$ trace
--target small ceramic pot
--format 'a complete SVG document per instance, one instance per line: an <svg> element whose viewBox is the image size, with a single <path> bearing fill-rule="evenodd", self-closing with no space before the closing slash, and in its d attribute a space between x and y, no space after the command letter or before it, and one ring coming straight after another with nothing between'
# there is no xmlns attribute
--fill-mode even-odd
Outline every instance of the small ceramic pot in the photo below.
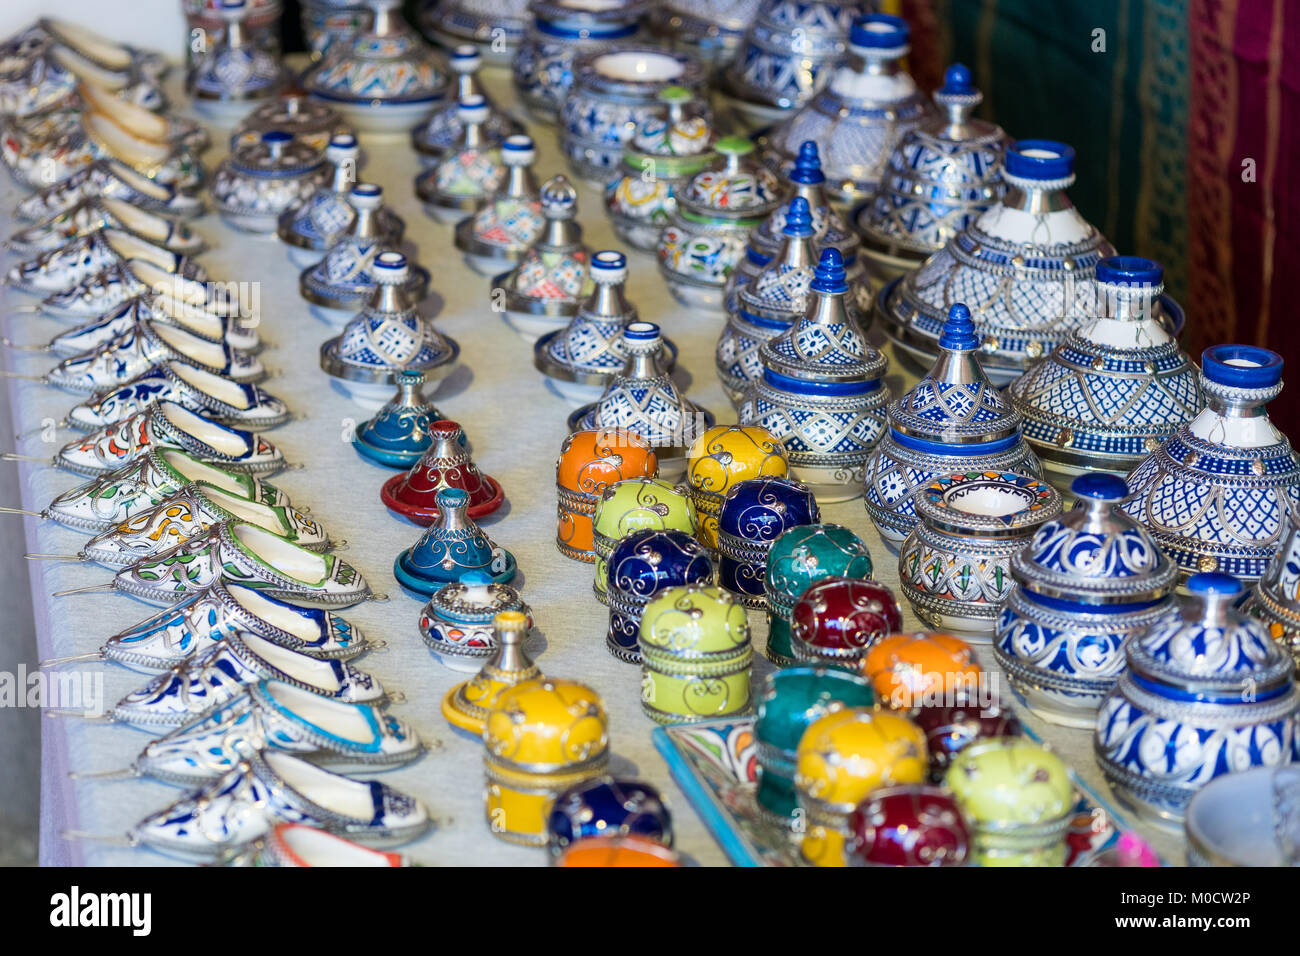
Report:
<svg viewBox="0 0 1300 956"><path fill-rule="evenodd" d="M1041 525L1061 514L1061 494L1042 480L1014 473L973 472L943 476L930 483L917 497L918 526L911 531L900 549L899 570L903 593L921 619L936 629L956 631L969 641L989 643L995 632L998 614L1014 583L1009 569L1012 555L1023 548Z"/></svg>
<svg viewBox="0 0 1300 956"><path fill-rule="evenodd" d="M932 785L906 784L873 790L849 815L847 823L849 834L845 851L850 866L900 866L919 867L960 866L967 862L973 840L957 803L947 790Z"/></svg>
<svg viewBox="0 0 1300 956"><path fill-rule="evenodd" d="M474 45L486 62L498 66L507 66L514 60L525 37L530 19L527 0L436 0L424 4L417 18L420 29L443 47L456 48L465 43Z"/></svg>
<svg viewBox="0 0 1300 956"><path fill-rule="evenodd" d="M425 209L437 221L445 224L456 223L475 212L494 194L507 173L499 149L485 137L483 129L490 115L486 99L480 95L470 95L457 100L456 113L458 120L459 138L430 165L415 181L415 190Z"/></svg>
<svg viewBox="0 0 1300 956"><path fill-rule="evenodd" d="M609 430L591 430L572 433L564 441L556 466L558 510L556 545L560 553L575 560L592 563L596 560L593 523L598 504L607 488L623 480L655 477L658 467L655 452L646 441L634 433Z"/></svg>
<svg viewBox="0 0 1300 956"><path fill-rule="evenodd" d="M669 848L674 844L671 814L657 790L648 784L606 776L585 781L563 792L553 802L547 818L547 846L553 860L563 857L569 849L591 838L613 839L635 837Z"/></svg>
<svg viewBox="0 0 1300 956"><path fill-rule="evenodd" d="M480 471L465 448L464 432L457 423L446 420L432 422L429 427L430 447L407 473L392 476L381 488L380 498L391 511L420 525L430 525L440 519L443 490L452 489L465 493L465 513L471 520L493 514L504 503L505 493L496 479Z"/></svg>
<svg viewBox="0 0 1300 956"><path fill-rule="evenodd" d="M463 580L468 573L487 574L494 583L508 583L515 577L517 566L514 556L488 538L467 514L469 494L458 488L444 488L437 493L438 519L414 545L399 554L394 565L394 573L399 583L416 593L430 596L445 584Z"/></svg>
<svg viewBox="0 0 1300 956"><path fill-rule="evenodd" d="M894 633L873 641L861 661L861 670L870 681L881 705L897 710L915 711L924 707L953 705L961 701L986 699L982 692L989 689L981 680L983 673L971 646L953 635L930 632Z"/></svg>
<svg viewBox="0 0 1300 956"><path fill-rule="evenodd" d="M912 709L911 717L926 735L931 770L930 778L933 783L942 783L947 772L961 752L975 741L987 738L1018 737L1022 732L1021 724L1012 710L999 706L992 698L981 700L976 696L963 699L951 704L931 704Z"/></svg>
<svg viewBox="0 0 1300 956"><path fill-rule="evenodd" d="M520 598L517 591L508 585L492 582L487 575L470 575L458 582L448 583L435 592L421 612L419 628L425 643L436 657L451 670L477 674L497 649L494 622L497 614L507 611L519 612L528 618L528 628L532 627L532 611Z"/></svg>
<svg viewBox="0 0 1300 956"><path fill-rule="evenodd" d="M354 135L352 131L339 115L325 103L310 99L303 90L284 90L275 98L258 106L241 121L231 135L230 148L232 152L244 145L260 141L262 134L268 131L277 130L290 133L297 139L324 153L334 135Z"/></svg>
<svg viewBox="0 0 1300 956"><path fill-rule="evenodd" d="M768 553L776 539L793 527L816 524L821 518L816 498L805 484L786 477L765 476L734 483L728 490L719 515L717 539L719 584L730 592L746 608L762 609L766 606L764 586Z"/></svg>
<svg viewBox="0 0 1300 956"><path fill-rule="evenodd" d="M711 428L698 437L690 448L686 470L686 483L697 513L698 539L709 549L716 550L720 513L729 488L742 481L765 476L784 476L789 473L787 455L781 443L762 427L731 425Z"/></svg>
<svg viewBox="0 0 1300 956"><path fill-rule="evenodd" d="M679 585L712 583L715 569L707 551L693 538L684 532L674 530L662 531L648 528L633 532L614 545L607 562L606 602L609 608L609 625L605 642L609 652L624 662L638 664L641 660L638 640L642 614L648 603L660 592Z"/></svg>
<svg viewBox="0 0 1300 956"><path fill-rule="evenodd" d="M868 580L831 576L818 581L809 586L793 607L790 617L790 643L794 659L800 663L853 668L866 657L873 645L902 628L902 615L897 600L887 586Z"/></svg>
<svg viewBox="0 0 1300 956"><path fill-rule="evenodd" d="M445 418L439 409L423 395L424 372L404 369L397 377L397 393L375 416L358 427L353 437L354 446L362 457L389 468L408 469L419 461L432 443L430 425Z"/></svg>
<svg viewBox="0 0 1300 956"><path fill-rule="evenodd" d="M598 400L615 377L622 372L628 360L623 331L639 317L636 309L623 295L627 272L626 257L620 252L607 250L595 253L590 262L591 293L564 328L543 334L534 347L534 366L547 377L547 384L568 401L585 403Z"/></svg>
<svg viewBox="0 0 1300 956"><path fill-rule="evenodd" d="M647 529L680 531L690 536L696 535L696 513L693 501L683 488L657 478L646 477L618 481L608 485L600 496L593 519L593 544L595 555L593 590L596 597L602 604L607 604L608 558L616 544L632 532Z"/></svg>
<svg viewBox="0 0 1300 956"><path fill-rule="evenodd" d="M499 611L492 620L494 647L474 677L456 685L445 695L441 703L441 715L455 728L466 732L478 741L482 740L485 721L502 693L513 686L542 677L541 671L528 655L524 646L533 624L529 614L522 610ZM482 582L482 576L475 571L465 576L472 587Z"/></svg>
<svg viewBox="0 0 1300 956"><path fill-rule="evenodd" d="M241 230L265 234L275 234L281 214L299 203L328 181L329 171L320 152L294 140L291 134L280 130L264 133L260 142L242 147L225 160L213 175L210 190L216 209L228 223Z"/></svg>

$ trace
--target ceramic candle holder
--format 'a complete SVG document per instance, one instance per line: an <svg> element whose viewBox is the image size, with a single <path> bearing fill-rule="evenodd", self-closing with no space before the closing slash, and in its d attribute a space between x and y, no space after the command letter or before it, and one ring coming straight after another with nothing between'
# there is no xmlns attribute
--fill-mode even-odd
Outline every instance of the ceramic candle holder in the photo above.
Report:
<svg viewBox="0 0 1300 956"><path fill-rule="evenodd" d="M765 476L735 483L729 488L720 511L717 538L719 584L730 592L744 607L762 609L766 605L764 585L768 553L776 539L790 528L820 522L820 513L816 499L806 485L786 477Z"/></svg>
<svg viewBox="0 0 1300 956"><path fill-rule="evenodd" d="M933 783L942 783L947 771L961 751L975 741L986 738L1017 737L1022 734L1022 727L1014 712L991 701L981 701L978 695L958 695L952 703L931 703L912 709L911 717L926 735L931 770L930 778Z"/></svg>
<svg viewBox="0 0 1300 956"><path fill-rule="evenodd" d="M1100 261L1096 270L1098 317L1081 325L1043 361L1012 382L1006 397L1024 420L1025 437L1053 475L1071 476L1093 470L1129 471L1206 406L1198 370L1157 317L1158 301L1163 289L1161 267L1153 261L1134 257L1112 257Z"/></svg>
<svg viewBox="0 0 1300 956"><path fill-rule="evenodd" d="M827 193L835 200L850 205L873 196L891 152L902 136L925 120L930 106L908 73L900 68L900 60L909 51L909 30L902 18L881 14L872 14L854 19L848 38L850 58L832 74L825 88L766 137L769 161L784 167L794 160L803 141L814 140L823 154Z"/></svg>
<svg viewBox="0 0 1300 956"><path fill-rule="evenodd" d="M448 56L448 66L456 78L454 102L447 102L438 107L424 123L414 128L411 133L412 145L420 157L422 164L430 164L458 146L462 139L463 125L459 112L459 102L475 96L483 97L488 115L481 120L479 135L483 145L488 147L498 144L510 135L524 132L523 127L488 98L477 77L483 63L483 53L473 44L456 44Z"/></svg>
<svg viewBox="0 0 1300 956"><path fill-rule="evenodd" d="M674 843L671 814L657 790L648 784L605 776L588 780L569 788L555 798L547 817L547 847L552 859L559 859L571 848L593 838L614 839L634 837L668 848Z"/></svg>
<svg viewBox="0 0 1300 956"><path fill-rule="evenodd" d="M641 704L644 713L659 724L685 724L749 713L751 705L750 672L752 657L750 631L743 607L726 591L714 585L686 585L666 589L647 604L641 618L639 644L643 675Z"/></svg>
<svg viewBox="0 0 1300 956"><path fill-rule="evenodd" d="M556 545L561 554L575 560L592 563L596 560L593 523L598 504L607 489L620 481L638 478L654 478L659 468L655 452L645 440L632 432L607 430L588 430L571 433L564 441L556 466L558 509Z"/></svg>
<svg viewBox="0 0 1300 956"><path fill-rule="evenodd" d="M1114 506L1127 494L1127 485L1117 476L1098 474L1077 478L1070 489L1079 503L1075 509L1039 527L1028 547L1012 557L1011 572L1017 583L999 617L993 652L1000 665L1036 714L1051 722L1087 728L1094 724L1096 710L1124 667L1124 644L1139 639L1169 608L1178 570L1144 529Z"/></svg>
<svg viewBox="0 0 1300 956"><path fill-rule="evenodd" d="M481 95L470 94L459 99L456 104L458 137L415 181L415 191L427 211L440 223L456 223L478 210L497 189L507 173L498 144L488 139L483 129L490 116L487 100Z"/></svg>
<svg viewBox="0 0 1300 956"><path fill-rule="evenodd" d="M218 13L222 21L222 34L212 50L204 55L187 77L187 87L199 111L218 122L230 123L244 116L260 102L275 96L284 79L284 73L276 55L259 45L250 35L251 5L244 0L220 0Z"/></svg>
<svg viewBox="0 0 1300 956"><path fill-rule="evenodd" d="M708 549L717 550L718 520L727 493L736 483L764 476L785 476L789 471L787 454L780 442L760 426L719 426L709 429L697 438L689 451L686 472L686 483L697 513L698 538Z"/></svg>
<svg viewBox="0 0 1300 956"><path fill-rule="evenodd" d="M652 46L620 44L606 50L579 55L573 63L573 85L565 97L559 113L560 148L575 175L602 187L614 176L625 146L641 123L658 113L658 95L669 85L692 90L702 88L705 77L703 67L687 56ZM699 107L707 113L707 102Z"/></svg>
<svg viewBox="0 0 1300 956"><path fill-rule="evenodd" d="M536 154L532 139L526 136L509 136L501 145L501 160L508 170L496 190L475 214L458 222L455 231L455 246L464 253L466 262L481 275L496 275L503 268L517 264L541 235L546 223L541 211L540 190L531 169Z"/></svg>
<svg viewBox="0 0 1300 956"><path fill-rule="evenodd" d="M899 571L903 593L920 619L939 630L954 630L972 642L987 643L993 638L999 611L1013 585L1009 564L1013 554L1022 549L1041 525L1061 514L1062 496L1043 480L1015 473L990 471L945 475L928 484L917 497L918 524L904 541L899 553Z"/></svg>
<svg viewBox="0 0 1300 956"><path fill-rule="evenodd" d="M684 532L675 530L663 531L648 528L632 532L614 545L607 561L606 602L609 608L609 625L606 637L607 650L621 661L637 664L641 662L638 638L642 615L648 603L659 593L669 588L691 584L711 584L714 576L714 567L708 553L699 542Z"/></svg>
<svg viewBox="0 0 1300 956"><path fill-rule="evenodd" d="M476 519L492 514L504 504L505 494L497 480L480 471L465 448L464 432L456 422L441 420L429 425L430 447L408 473L392 476L381 488L380 496L386 507L398 515L421 525L430 525L439 519L442 506L442 491L454 489L466 494L465 513L469 518Z"/></svg>
<svg viewBox="0 0 1300 956"><path fill-rule="evenodd" d="M439 409L425 397L422 390L425 380L423 371L405 370L397 375L397 393L375 416L357 428L353 438L354 447L362 457L389 468L408 469L419 460L432 443L431 424L446 418Z"/></svg>
<svg viewBox="0 0 1300 956"><path fill-rule="evenodd" d="M1282 389L1283 357L1269 350L1245 345L1218 345L1202 353L1201 383L1209 405L1143 460L1128 476L1130 495L1121 504L1122 509L1146 527L1163 550L1173 558L1183 576L1203 571L1221 571L1252 583L1260 578L1280 546L1288 515L1300 506L1300 458L1263 409Z"/></svg>
<svg viewBox="0 0 1300 956"><path fill-rule="evenodd" d="M485 819L494 835L508 842L528 846L545 846L548 838L547 818L555 802L571 787L603 775L610 756L606 713L600 695L584 684L566 680L540 678L520 683L501 692L486 718L483 731L485 776Z"/></svg>
<svg viewBox="0 0 1300 956"><path fill-rule="evenodd" d="M880 286L917 267L925 258L939 250L996 201L1005 189L1001 177L1004 135L1000 127L971 116L984 97L972 84L970 69L959 63L947 68L943 86L932 95L939 112L903 134L888 157L875 191L854 209L851 217L863 238L865 258L873 281Z"/></svg>
<svg viewBox="0 0 1300 956"><path fill-rule="evenodd" d="M694 503L684 488L656 478L644 477L618 481L607 485L597 501L593 521L593 549L595 553L593 583L594 595L603 604L607 604L608 558L615 545L632 532L647 529L679 531L691 536L696 535L696 513Z"/></svg>
<svg viewBox="0 0 1300 956"><path fill-rule="evenodd" d="M520 598L516 590L505 584L494 583L485 574L472 574L460 581L447 584L434 593L421 612L418 625L425 643L440 662L452 670L478 674L486 660L494 655L498 647L494 622L497 615L503 612L517 612L527 616L528 628L532 626L532 611Z"/></svg>
<svg viewBox="0 0 1300 956"><path fill-rule="evenodd" d="M945 474L984 471L1012 471L1039 477L1042 467L1022 436L1020 418L1003 394L989 382L977 357L978 341L969 308L959 302L951 307L939 343L940 354L930 371L915 385L887 408L887 427L867 461L863 484L865 509L887 547L894 552L918 522L916 500L929 483Z"/></svg>
<svg viewBox="0 0 1300 956"><path fill-rule="evenodd" d="M957 803L948 791L936 786L916 784L877 788L849 814L847 822L848 834L845 853L850 866L960 866L967 862L973 840Z"/></svg>
<svg viewBox="0 0 1300 956"><path fill-rule="evenodd" d="M888 587L873 581L832 576L824 578L810 585L796 602L790 614L790 645L795 662L852 668L866 656L874 644L902 627L902 614L896 599Z"/></svg>
<svg viewBox="0 0 1300 956"><path fill-rule="evenodd" d="M768 552L764 584L769 632L764 650L768 659L779 666L790 666L796 663L791 642L791 618L795 605L811 585L831 576L865 580L871 577L873 566L866 544L849 529L833 524L811 524L787 529L774 541Z"/></svg>
<svg viewBox="0 0 1300 956"><path fill-rule="evenodd" d="M885 427L883 410L890 397L884 378L889 360L869 344L847 307L848 286L839 250L832 248L824 250L809 287L807 312L786 331L763 343L758 351L763 373L750 386L739 408L739 421L761 425L782 442L788 453L792 474L809 484L819 499L828 503L852 499L861 493L866 464Z"/></svg>
<svg viewBox="0 0 1300 956"><path fill-rule="evenodd" d="M577 192L562 173L543 183L540 199L545 228L514 269L495 278L493 294L502 296L506 320L527 342L550 336L565 328L582 310L584 301L598 293L597 278L604 276L619 283L626 277L626 262L620 253L605 252L596 263L582 240L582 229L577 220ZM619 288L617 295L618 302L625 307ZM535 365L540 354L534 349Z"/></svg>
<svg viewBox="0 0 1300 956"><path fill-rule="evenodd" d="M513 555L490 540L466 513L470 497L467 492L458 488L443 488L436 494L437 522L426 531L414 545L399 554L394 565L394 573L399 583L415 593L430 596L445 584L463 580L467 574L486 574L495 583L508 583L515 577L517 566Z"/></svg>
<svg viewBox="0 0 1300 956"><path fill-rule="evenodd" d="M281 213L296 205L327 181L329 174L320 152L293 139L292 135L283 131L271 131L264 134L258 143L241 147L223 162L213 176L210 189L216 209L228 223L241 230L258 233L275 233Z"/></svg>
<svg viewBox="0 0 1300 956"><path fill-rule="evenodd" d="M1180 826L1192 795L1213 778L1259 766L1275 767L1295 761L1300 692L1295 685L1293 660L1271 637L1264 626L1233 607L1245 591L1241 582L1229 575L1213 572L1194 575L1188 582L1189 595L1126 647L1127 666L1097 715L1094 746L1100 767L1117 795L1147 821L1166 826Z"/></svg>

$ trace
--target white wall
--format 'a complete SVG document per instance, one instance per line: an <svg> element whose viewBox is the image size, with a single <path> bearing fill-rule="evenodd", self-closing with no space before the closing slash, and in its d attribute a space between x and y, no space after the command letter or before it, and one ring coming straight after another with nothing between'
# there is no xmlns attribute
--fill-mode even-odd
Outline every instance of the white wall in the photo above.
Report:
<svg viewBox="0 0 1300 956"><path fill-rule="evenodd" d="M37 0L31 3L20 0L4 0L0 5L0 37L7 37L30 25L41 15L76 21L99 31L107 38L139 47L159 51L174 60L183 59L185 46L185 23L180 0Z"/></svg>

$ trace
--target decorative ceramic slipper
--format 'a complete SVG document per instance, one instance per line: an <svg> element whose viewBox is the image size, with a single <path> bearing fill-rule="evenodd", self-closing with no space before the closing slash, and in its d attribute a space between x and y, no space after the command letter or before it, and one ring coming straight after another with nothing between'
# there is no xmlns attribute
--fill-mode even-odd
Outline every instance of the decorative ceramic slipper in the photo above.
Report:
<svg viewBox="0 0 1300 956"><path fill-rule="evenodd" d="M168 68L167 60L159 53L109 41L99 33L84 25L56 18L44 17L37 21L37 26L57 47L71 55L84 67L92 66L100 71L101 86L110 89L118 89L123 85L141 78L160 79Z"/></svg>
<svg viewBox="0 0 1300 956"><path fill-rule="evenodd" d="M411 727L376 706L332 700L276 679L249 685L242 694L212 714L173 730L144 748L131 767L135 774L185 786L198 786L215 779L232 770L248 752L286 752L341 773L376 773L406 764L420 756L425 748Z"/></svg>
<svg viewBox="0 0 1300 956"><path fill-rule="evenodd" d="M72 528L98 533L112 528L141 512L150 510L191 483L202 481L224 492L272 507L291 507L289 500L279 489L252 476L235 474L205 463L179 449L154 446L137 460L56 496L42 515Z"/></svg>
<svg viewBox="0 0 1300 956"><path fill-rule="evenodd" d="M186 225L132 205L127 201L105 196L92 196L36 225L18 231L8 240L7 247L21 254L36 255L60 249L71 241L105 228L115 228L179 255L193 256L204 251L207 242Z"/></svg>
<svg viewBox="0 0 1300 956"><path fill-rule="evenodd" d="M333 554L319 554L293 544L265 529L242 522L222 522L200 535L156 557L118 572L111 586L151 603L172 604L220 579L234 583L243 583L285 600L327 606L348 606L371 598L372 590L359 571Z"/></svg>
<svg viewBox="0 0 1300 956"><path fill-rule="evenodd" d="M426 809L417 799L379 782L351 780L291 756L275 753L249 754L237 768L206 787L141 820L128 834L132 842L182 859L211 863L266 835L276 823L286 822L307 824L371 846L393 846L413 840L427 831L432 823Z"/></svg>
<svg viewBox="0 0 1300 956"><path fill-rule="evenodd" d="M200 155L210 144L210 138L206 129L196 121L173 113L156 111L116 95L96 83L82 80L77 86L76 95L82 108L108 118L116 125L142 139L158 143L187 148Z"/></svg>
<svg viewBox="0 0 1300 956"><path fill-rule="evenodd" d="M193 306L162 293L146 293L123 302L103 315L56 336L42 349L62 356L74 356L97 348L134 328L139 321L147 321L154 325L172 326L204 341L224 344L232 349L248 353L260 350L262 344L258 331L259 322L256 317L245 319L238 316L224 316ZM30 347L19 347L25 351L37 350Z"/></svg>
<svg viewBox="0 0 1300 956"><path fill-rule="evenodd" d="M388 697L377 679L346 662L319 660L281 647L252 634L236 632L227 635L211 648L194 655L120 700L110 711L113 720L147 730L183 726L210 716L244 693L247 686L266 680L282 681L311 694L346 703L382 704Z"/></svg>
<svg viewBox="0 0 1300 956"><path fill-rule="evenodd" d="M154 181L116 160L97 161L57 183L42 189L20 202L15 211L15 218L39 224L65 212L84 200L96 197L116 199L127 203L139 211L180 219L195 218L205 210L201 198Z"/></svg>
<svg viewBox="0 0 1300 956"><path fill-rule="evenodd" d="M54 317L64 317L83 321L102 315L126 300L152 290L173 288L187 281L198 286L206 286L206 271L192 260L176 256L176 262L182 270L173 272L146 260L131 260L113 265L65 290L50 295L40 301L39 311Z"/></svg>
<svg viewBox="0 0 1300 956"><path fill-rule="evenodd" d="M146 261L170 273L182 273L195 265L191 259L116 227L103 227L74 238L59 247L11 267L5 275L5 284L9 287L35 295L45 295L66 290L114 266L134 260Z"/></svg>
<svg viewBox="0 0 1300 956"><path fill-rule="evenodd" d="M406 867L411 865L402 854L374 850L322 830L301 823L282 823L275 826L269 834L220 862L226 866L291 867L303 868L314 867Z"/></svg>
<svg viewBox="0 0 1300 956"><path fill-rule="evenodd" d="M296 509L266 506L198 482L165 499L153 509L141 513L90 539L80 552L79 557L115 570L130 567L207 532L221 521L240 521L266 529L301 547L314 551L324 551L333 546L322 525Z"/></svg>
<svg viewBox="0 0 1300 956"><path fill-rule="evenodd" d="M436 495L436 506L439 512L437 523L428 529L414 546L401 552L396 559L394 573L399 583L417 593L430 596L445 584L466 579L469 574L484 573L495 583L508 583L516 576L517 566L514 555L494 543L466 514L470 496L459 488L442 488Z"/></svg>
<svg viewBox="0 0 1300 956"><path fill-rule="evenodd" d="M119 387L104 392L70 409L66 422L69 427L84 431L92 431L136 415L159 401L169 401L216 421L251 429L271 428L289 421L290 414L284 402L255 385L236 383L183 362L170 361L159 364Z"/></svg>
<svg viewBox="0 0 1300 956"><path fill-rule="evenodd" d="M330 611L299 606L269 596L247 585L227 584L219 580L182 603L155 614L141 622L110 637L99 651L101 658L139 672L160 673L209 648L233 632L251 632L277 645L317 659L350 660L372 645L357 627Z"/></svg>
<svg viewBox="0 0 1300 956"><path fill-rule="evenodd" d="M285 466L283 455L275 445L259 434L221 424L170 402L160 402L122 422L108 426L64 446L55 456L53 464L79 474L93 476L116 469L134 460L150 447L179 447L202 461L239 473L261 475L274 473Z"/></svg>

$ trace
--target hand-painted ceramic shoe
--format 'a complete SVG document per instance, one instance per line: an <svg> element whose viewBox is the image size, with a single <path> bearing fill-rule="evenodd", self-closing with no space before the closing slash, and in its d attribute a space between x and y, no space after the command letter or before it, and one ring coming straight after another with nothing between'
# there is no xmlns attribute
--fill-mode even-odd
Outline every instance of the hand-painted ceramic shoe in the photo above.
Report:
<svg viewBox="0 0 1300 956"><path fill-rule="evenodd" d="M169 401L215 421L251 429L271 428L288 421L290 414L284 402L255 385L236 383L179 361L167 361L159 364L119 387L103 392L71 409L67 417L68 425L76 430L91 431L118 422L137 414L160 401Z"/></svg>
<svg viewBox="0 0 1300 956"><path fill-rule="evenodd" d="M160 363L178 361L238 384L253 384L266 378L267 370L257 357L220 343L209 342L174 326L145 321L139 322L131 329L88 352L65 359L46 374L47 383L72 391L94 394L124 384Z"/></svg>
<svg viewBox="0 0 1300 956"><path fill-rule="evenodd" d="M176 263L181 271L171 271L148 260L131 260L113 265L65 290L50 295L41 300L40 309L47 315L84 321L90 318L102 315L126 300L153 290L175 288L188 282L201 287L205 285L206 272L196 262L176 256Z"/></svg>
<svg viewBox="0 0 1300 956"><path fill-rule="evenodd" d="M495 583L508 583L515 577L517 567L514 555L494 543L467 515L469 496L464 490L445 488L438 492L435 499L439 514L437 522L424 533L414 546L400 553L395 562L394 573L399 583L417 593L430 596L445 584L463 580L471 573L484 573Z"/></svg>
<svg viewBox="0 0 1300 956"><path fill-rule="evenodd" d="M505 500L504 491L495 479L481 472L463 446L463 431L457 423L443 420L430 425L431 447L406 474L393 476L381 488L381 499L391 511L421 525L430 525L439 518L439 494L443 489L454 488L462 491L468 496L466 513L471 520L484 517L498 510Z"/></svg>
<svg viewBox="0 0 1300 956"><path fill-rule="evenodd" d="M175 219L190 219L203 213L203 203L200 198L154 181L116 160L97 161L57 183L47 187L24 199L16 208L15 217L21 220L40 223L65 212L84 200L99 197L121 200L138 210Z"/></svg>
<svg viewBox="0 0 1300 956"><path fill-rule="evenodd" d="M35 295L44 295L66 290L114 266L134 260L149 262L170 273L183 273L193 264L191 259L118 228L103 227L70 240L61 246L11 267L6 273L5 284L12 288Z"/></svg>
<svg viewBox="0 0 1300 956"><path fill-rule="evenodd" d="M235 351L254 352L261 348L257 317L246 319L237 316L224 316L187 304L163 293L149 293L126 300L105 314L50 339L48 350L60 356L75 356L98 348L134 329L139 322L146 321L153 325L169 325L210 343L224 344Z"/></svg>
<svg viewBox="0 0 1300 956"><path fill-rule="evenodd" d="M381 704L388 698L379 681L349 663L312 658L281 647L249 633L231 633L210 648L187 659L120 700L110 711L114 720L143 729L179 727L204 718L244 693L246 686L267 680L284 681L308 693L347 703Z"/></svg>
<svg viewBox="0 0 1300 956"><path fill-rule="evenodd" d="M146 746L132 766L141 775L176 784L195 786L214 780L233 769L248 752L287 752L340 773L380 772L408 763L424 753L423 745L411 727L376 706L331 700L276 679L253 684L226 706L200 720L190 722Z"/></svg>
<svg viewBox="0 0 1300 956"><path fill-rule="evenodd" d="M96 533L108 530L135 515L156 507L159 503L193 482L204 482L226 493L274 507L291 507L287 497L275 487L251 476L231 473L207 464L179 449L156 446L149 449L138 459L57 496L45 511L50 518L69 527Z"/></svg>
<svg viewBox="0 0 1300 956"><path fill-rule="evenodd" d="M408 469L417 463L433 442L430 425L445 418L439 409L424 397L422 389L425 379L424 372L405 370L398 375L397 394L371 419L359 427L353 437L354 447L362 457L390 468ZM463 431L459 440L464 443Z"/></svg>
<svg viewBox="0 0 1300 956"><path fill-rule="evenodd" d="M418 800L379 782L351 780L283 753L249 754L237 768L202 789L143 819L129 833L134 842L182 859L210 863L267 834L279 822L303 823L372 846L391 846L410 841L426 832L431 824L428 812Z"/></svg>
<svg viewBox="0 0 1300 956"><path fill-rule="evenodd" d="M127 201L106 196L92 196L38 224L18 231L8 240L7 247L18 253L33 256L63 248L67 243L107 227L120 230L176 254L190 256L200 253L206 248L206 240L186 225L145 209L135 207Z"/></svg>
<svg viewBox="0 0 1300 956"><path fill-rule="evenodd" d="M223 637L235 632L250 632L274 644L314 658L326 660L349 660L364 651L370 643L360 630L333 612L280 601L248 586L214 581L210 586L180 604L168 608L109 638L100 650L105 659L143 673L161 673L218 643Z"/></svg>
<svg viewBox="0 0 1300 956"><path fill-rule="evenodd" d="M219 862L224 866L247 866L289 868L330 867L406 867L411 865L402 854L373 850L351 841L305 824L295 823L282 823L275 826L269 834L222 858Z"/></svg>
<svg viewBox="0 0 1300 956"><path fill-rule="evenodd" d="M295 509L269 506L221 491L211 486L194 484L165 499L152 509L141 513L90 539L80 552L81 558L115 570L126 568L149 559L210 530L216 523L235 521L256 525L308 550L323 551L331 548L331 542L322 525Z"/></svg>
<svg viewBox="0 0 1300 956"><path fill-rule="evenodd" d="M105 428L65 445L55 457L54 464L82 475L93 476L116 469L136 459L151 447L179 447L202 461L236 473L263 475L279 471L284 465L283 455L276 446L259 434L219 424L170 402L161 402L122 422Z"/></svg>
<svg viewBox="0 0 1300 956"><path fill-rule="evenodd" d="M359 571L333 554L316 554L258 526L240 522L222 522L206 532L154 558L117 573L112 586L154 604L172 604L220 579L235 583L245 583L273 596L302 603L324 606L348 606L370 599L372 591Z"/></svg>

